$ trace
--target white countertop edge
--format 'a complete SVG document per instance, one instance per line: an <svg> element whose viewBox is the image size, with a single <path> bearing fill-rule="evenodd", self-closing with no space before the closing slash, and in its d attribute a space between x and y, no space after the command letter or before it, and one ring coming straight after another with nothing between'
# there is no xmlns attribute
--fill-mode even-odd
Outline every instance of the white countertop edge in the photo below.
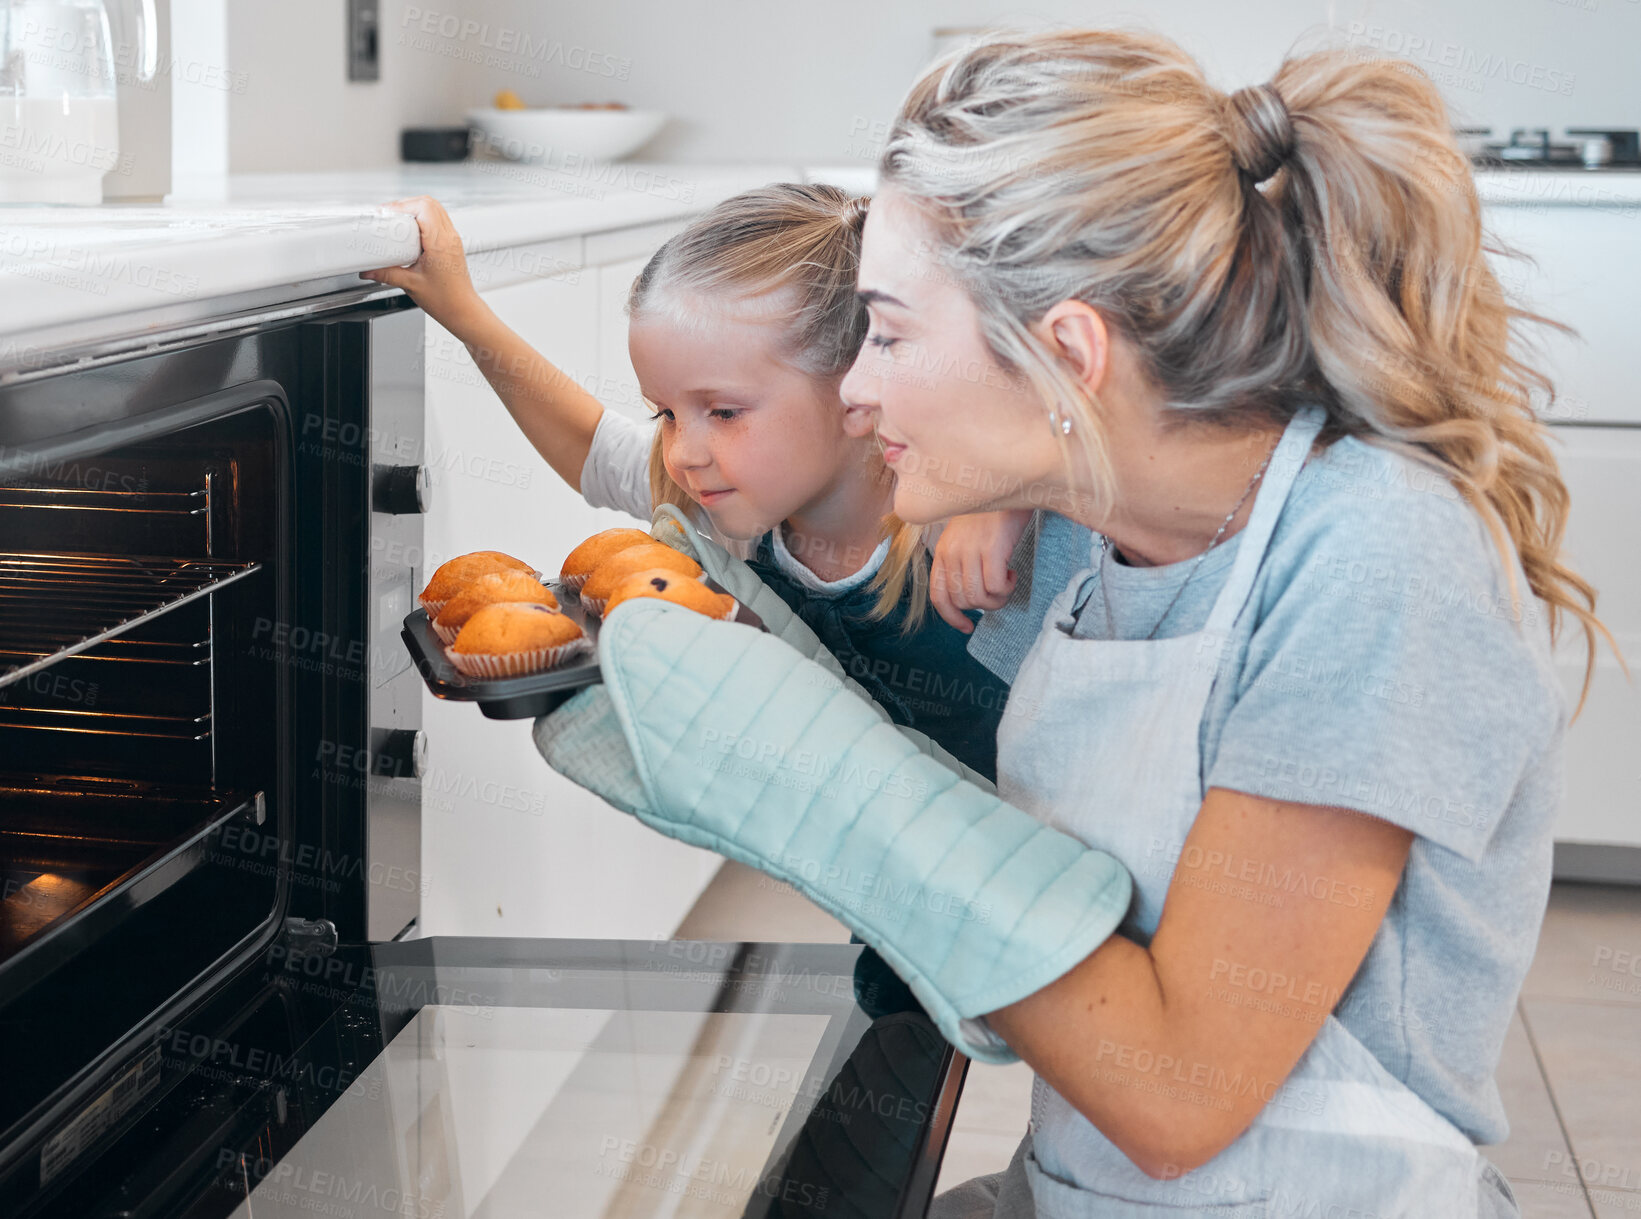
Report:
<svg viewBox="0 0 1641 1219"><path fill-rule="evenodd" d="M256 207L239 200L186 200L150 208L59 209L28 209L36 223L6 225L7 211L0 208L0 370L39 366L66 348L146 336L240 308L249 293L269 306L311 295L316 283L331 281L331 290L370 286L357 272L414 262L421 248L414 218L380 208L388 199L413 194L440 195L441 177L453 199L447 208L469 255L625 229L693 215L738 192L780 178L796 179L804 172L793 166L702 167L688 175L652 176L654 190L602 190L592 199L549 194L525 177L517 195L461 201L463 177L444 166L445 174L357 174L353 190L372 199L357 205L274 199ZM146 218L183 227L146 244L119 242L120 226ZM552 273L581 266L580 255L553 262ZM321 186L351 181L346 175L312 175ZM494 171L465 179L494 188ZM268 175L278 183L300 182L302 175ZM256 175L235 179L256 188Z"/></svg>
<svg viewBox="0 0 1641 1219"><path fill-rule="evenodd" d="M1574 207L1627 209L1641 207L1641 170L1588 171L1482 170L1474 174L1479 199L1485 204L1516 207Z"/></svg>

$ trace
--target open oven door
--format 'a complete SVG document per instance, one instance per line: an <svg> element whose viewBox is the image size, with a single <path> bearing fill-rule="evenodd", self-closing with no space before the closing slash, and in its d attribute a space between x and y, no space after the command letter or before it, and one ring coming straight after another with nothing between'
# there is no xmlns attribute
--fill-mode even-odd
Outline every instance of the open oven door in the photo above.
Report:
<svg viewBox="0 0 1641 1219"><path fill-rule="evenodd" d="M83 1165L40 1213L88 1219L145 1216L264 1218L272 1215L525 1216L631 1216L922 1215L928 1204L966 1066L875 953L861 945L431 939L351 947L314 942L281 950L189 1026L168 1030L152 1053L191 1066L119 1141Z"/></svg>

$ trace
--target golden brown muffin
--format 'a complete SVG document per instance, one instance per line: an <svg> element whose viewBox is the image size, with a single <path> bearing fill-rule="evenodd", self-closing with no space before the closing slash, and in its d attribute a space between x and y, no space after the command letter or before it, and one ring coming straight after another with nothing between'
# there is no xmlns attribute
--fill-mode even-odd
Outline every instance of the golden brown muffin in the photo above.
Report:
<svg viewBox="0 0 1641 1219"><path fill-rule="evenodd" d="M714 619L730 619L736 612L739 604L730 595L713 591L700 581L683 576L679 573L661 569L652 569L626 577L609 595L603 612L606 616L621 602L635 598L655 598L678 604Z"/></svg>
<svg viewBox="0 0 1641 1219"><path fill-rule="evenodd" d="M606 599L623 580L640 572L657 569L679 573L687 578L698 578L703 574L700 566L695 560L671 547L653 541L648 544L628 547L608 558L597 567L581 589L581 603L590 613L602 614Z"/></svg>
<svg viewBox="0 0 1641 1219"><path fill-rule="evenodd" d="M444 605L434 621L434 630L445 643L453 642L458 632L479 609L488 604L519 602L540 604L556 610L560 607L555 596L531 575L509 570L482 576L466 585Z"/></svg>
<svg viewBox="0 0 1641 1219"><path fill-rule="evenodd" d="M528 564L502 552L492 551L478 551L461 555L447 561L438 568L419 597L421 604L431 616L436 616L447 602L468 583L484 575L502 571L515 571L530 575L536 570Z"/></svg>
<svg viewBox="0 0 1641 1219"><path fill-rule="evenodd" d="M617 528L603 531L589 537L572 550L562 565L560 579L571 592L578 592L592 573L602 562L623 549L638 545L652 545L656 540L643 530L628 528Z"/></svg>
<svg viewBox="0 0 1641 1219"><path fill-rule="evenodd" d="M466 623L447 652L453 664L465 675L479 677L510 677L536 672L555 666L586 648L587 640L579 625L566 615L540 604L504 601L479 608Z"/></svg>

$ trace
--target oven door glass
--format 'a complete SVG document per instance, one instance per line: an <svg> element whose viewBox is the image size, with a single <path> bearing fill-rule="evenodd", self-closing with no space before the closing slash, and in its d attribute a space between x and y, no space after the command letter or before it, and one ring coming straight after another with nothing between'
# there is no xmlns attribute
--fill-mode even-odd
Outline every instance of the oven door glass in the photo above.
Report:
<svg viewBox="0 0 1641 1219"><path fill-rule="evenodd" d="M232 1033L178 1028L159 1044L167 1066L189 1070L146 1122L148 1143L91 1162L62 1201L89 1215L144 1213L260 1219L282 1215L406 1216L415 1219L499 1219L516 1216L727 1216L922 1214L929 1198L967 1060L952 1051L881 959L861 945L432 939L305 956L273 954L266 989L278 995L279 1019L243 1019ZM114 1179L133 1170L118 1196L92 1197L84 1183ZM203 1111L216 1114L206 1139L178 1139Z"/></svg>

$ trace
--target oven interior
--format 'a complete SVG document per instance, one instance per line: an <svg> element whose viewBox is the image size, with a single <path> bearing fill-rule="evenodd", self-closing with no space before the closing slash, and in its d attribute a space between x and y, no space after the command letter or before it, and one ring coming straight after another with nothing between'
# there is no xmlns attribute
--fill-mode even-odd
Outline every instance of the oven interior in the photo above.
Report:
<svg viewBox="0 0 1641 1219"><path fill-rule="evenodd" d="M132 1011L154 1012L254 938L279 911L286 870L260 843L278 844L284 813L280 763L286 729L286 684L269 629L285 612L282 417L275 402L260 402L200 424L88 458L43 465L0 486L0 1025L8 1084L0 1104L0 1130L63 1083L57 1063L89 1063L130 1032Z"/></svg>

